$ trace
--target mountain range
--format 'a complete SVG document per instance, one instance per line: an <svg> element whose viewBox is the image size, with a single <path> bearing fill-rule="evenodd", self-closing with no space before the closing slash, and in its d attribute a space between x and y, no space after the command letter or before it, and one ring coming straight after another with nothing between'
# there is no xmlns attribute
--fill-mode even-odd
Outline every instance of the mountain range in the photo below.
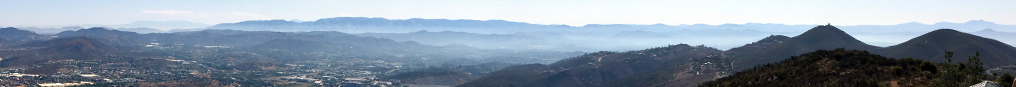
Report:
<svg viewBox="0 0 1016 87"><path fill-rule="evenodd" d="M318 64L322 61L339 62L392 62L393 66L411 66L415 68L447 64L471 65L492 62L506 62L523 65L490 68L486 67L479 70L445 69L432 69L389 76L388 79L403 79L409 82L454 85L462 87L484 86L569 87L630 86L696 86L703 82L714 80L733 75L740 71L756 69L760 66L794 59L799 55L820 50L863 50L864 55L873 54L891 58L909 58L941 63L946 61L942 55L945 50L956 52L956 56L965 57L981 53L985 68L996 68L1013 65L1016 60L1016 47L1005 43L1012 41L1012 25L1000 25L980 20L963 23L938 23L931 25L912 23L896 25L861 25L855 26L762 24L686 25L671 26L662 24L648 25L588 25L579 27L562 25L545 25L497 20L467 20L417 19L395 20L381 18L340 17L301 22L278 20L265 20L218 24L202 30L166 33L142 33L134 32L152 30L145 28L122 28L118 29L98 27L89 28L71 27L56 29L37 29L45 31L59 31L58 33L44 34L12 27L0 29L0 67L25 68L28 73L39 74L63 73L67 71L82 68L74 66L117 65L103 68L164 69L195 68L199 70L268 71L276 70L299 69L294 63ZM366 71L396 73L382 68L360 68ZM983 73L1011 72L1011 70L989 71ZM456 79L444 81L431 81L435 78ZM956 27L959 29L942 29L929 27ZM954 62L966 62L961 58L954 58ZM73 65L67 61L72 61L85 64ZM599 51L581 55L583 51Z"/></svg>
<svg viewBox="0 0 1016 87"><path fill-rule="evenodd" d="M459 87L486 86L568 87L629 86L695 86L699 83L730 75L734 72L752 68L758 65L773 63L798 55L817 50L847 49L860 50L867 50L875 54L884 55L894 58L911 58L939 62L943 59L942 55L945 50L958 51L957 56L969 56L973 52L980 52L985 55L979 56L985 61L983 67L990 68L1012 65L1013 57L1009 56L1016 54L1016 48L998 41L950 29L941 29L930 32L903 43L885 48L868 45L856 39L836 27L829 25L822 25L810 29L803 34L792 37L774 35L744 46L725 51L705 48L690 50L668 50L676 47L672 46L620 53L606 52L593 53L573 58L564 59L549 65L536 64L512 66L495 72L488 76L459 85ZM661 54L682 55L678 56L657 57ZM690 46L677 46L676 48L686 48ZM654 62L647 62L638 60L651 60ZM631 69L633 68L649 68L647 69Z"/></svg>
<svg viewBox="0 0 1016 87"><path fill-rule="evenodd" d="M470 20L424 19L417 18L407 19L395 19L356 17L337 17L333 18L325 18L313 21L261 20L254 20L232 23L225 23L213 25L205 28L177 29L166 31L154 28L132 27L106 28L108 29L135 32L140 34L197 31L204 29L225 29L251 31L270 31L293 32L322 31L336 31L364 36L380 37L400 41L414 41L422 44L442 46L456 44L482 48L511 49L521 50L536 49L570 51L629 51L666 45L679 44L699 44L726 50L756 41L755 38L773 35L796 35L805 32L814 25L793 25L766 23L727 24L715 25L700 24L682 25L672 25L658 24L646 25L624 24L591 24L578 26L535 24L501 20ZM865 25L837 26L861 41L873 46L886 47L894 45L938 28L947 28L965 32L985 31L973 34L994 39L1007 43L1016 43L1016 39L1005 38L1010 35L998 35L998 33L1016 33L1016 25L1003 25L981 20L973 20L960 23L942 22L931 24L924 24L915 22L892 25ZM21 29L33 31L43 34L55 34L60 32L81 29L81 27L49 28L36 28L26 27ZM496 42L459 37L442 37L441 36L468 35L478 37L499 37L510 42ZM141 21L131 24L161 24ZM427 33L418 31L444 32L446 33ZM177 21L162 21L168 23Z"/></svg>
<svg viewBox="0 0 1016 87"><path fill-rule="evenodd" d="M437 19L422 19L418 18L406 19L392 19L378 18L356 17L337 17L333 18L325 18L314 21L300 22L281 20L256 20L233 23L225 23L214 25L207 28L214 29L260 30L279 31L318 31L322 30L331 31L341 31L349 33L359 33L368 32L381 33L404 32L412 32L421 30L440 31L456 31L489 34L487 33L507 34L521 32L554 31L562 31L605 32L631 31L638 30L658 32L664 32L673 31L679 29L734 29L741 30L748 29L772 32L801 32L806 30L806 28L814 25L791 25L763 23L730 24L714 25L697 24L691 25L665 25L661 24L647 25L613 24L591 24L582 26L552 25L536 24L498 20L459 20ZM866 25L840 26L849 29L856 29L856 32L926 32L938 28L943 28L958 29L962 31L972 32L983 29L999 29L1010 32L1016 31L1016 26L1012 25L1001 25L982 20L974 20L962 23L941 22L929 25L915 22L906 23L895 25Z"/></svg>
<svg viewBox="0 0 1016 87"><path fill-rule="evenodd" d="M797 35L805 32L814 25L793 25L760 23L708 25L704 24L682 25L666 25L662 24L644 25L622 24L592 24L581 26L551 25L537 24L499 20L458 20L436 19L396 19L353 17L338 17L321 19L314 21L298 22L282 20L256 20L233 23L224 23L211 26L209 29L228 29L262 31L338 31L348 33L361 33L366 36L376 36L380 34L410 36L421 33L417 31L459 32L477 35L488 35L484 37L496 37L500 35L528 37L537 37L533 39L527 39L513 40L517 42L547 42L543 44L517 43L510 45L495 45L500 43L495 43L471 40L466 38L436 37L429 37L444 40L451 40L455 42L443 42L432 39L416 39L400 37L384 37L389 39L412 41L435 45L445 45L449 43L456 43L484 48L533 49L550 48L572 48L577 51L597 51L601 50L618 51L628 51L678 43L691 44L701 44L725 50L739 46L757 40L748 38L754 38L772 35ZM843 31L868 44L883 47L891 46L928 32L941 28L947 28L965 32L972 32L989 29L1003 33L1011 33L1016 32L1016 25L1003 25L981 20L974 20L961 23L942 22L931 24L924 24L915 22L892 25L865 25L837 26ZM1016 39L1007 38L987 33L973 33L1005 42L1016 42ZM615 43L618 41L605 41L601 39L626 40L621 42L641 42L639 43Z"/></svg>
<svg viewBox="0 0 1016 87"><path fill-rule="evenodd" d="M52 35L44 35L15 28L3 28L4 35L0 37L0 59L4 62L0 67L40 68L36 66L48 66L36 73L48 74L57 73L51 69L62 68L59 61L93 61L103 63L118 63L130 61L136 61L129 63L158 62L164 62L168 60L180 60L207 61L204 63L220 63L218 64L209 64L203 67L221 69L254 70L275 70L287 63L312 61L349 60L381 60L421 66L447 64L477 64L491 62L530 63L542 63L551 62L557 59L580 54L583 52L570 52L538 50L481 49L462 45L432 46L410 41L398 41L382 38L360 36L332 31L298 32L250 31L228 30L210 30L170 33L156 33L142 34L126 31L115 30L99 27L94 27L79 30L65 31ZM134 68L160 68L144 66L123 66ZM171 65L175 68L191 65ZM123 57L136 58L141 59L117 59Z"/></svg>

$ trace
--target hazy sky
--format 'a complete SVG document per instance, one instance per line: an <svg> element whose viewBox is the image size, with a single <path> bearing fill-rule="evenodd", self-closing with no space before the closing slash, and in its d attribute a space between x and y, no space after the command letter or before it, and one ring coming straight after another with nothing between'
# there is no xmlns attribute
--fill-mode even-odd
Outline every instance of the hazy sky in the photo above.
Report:
<svg viewBox="0 0 1016 87"><path fill-rule="evenodd" d="M483 20L496 19L543 24L564 24L578 26L589 24L652 24L661 23L671 25L689 24L760 23L804 24L824 24L828 22L839 25L860 25L864 24L889 25L910 22L918 22L928 24L939 22L964 22L972 20L982 20L1011 25L1016 24L1016 0L835 0L746 0L730 1L708 0L537 0L0 0L0 27L13 26L48 26L94 24L122 24L142 20L150 21L183 20L211 24L249 20L292 19L311 21L321 18L342 17L378 17L399 19L416 18L470 19Z"/></svg>

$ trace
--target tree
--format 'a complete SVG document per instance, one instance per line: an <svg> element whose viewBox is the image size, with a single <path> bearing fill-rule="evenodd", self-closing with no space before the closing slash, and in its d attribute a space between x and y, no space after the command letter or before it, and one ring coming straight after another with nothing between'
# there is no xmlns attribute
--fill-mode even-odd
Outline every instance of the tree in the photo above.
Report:
<svg viewBox="0 0 1016 87"><path fill-rule="evenodd" d="M943 56L947 59L947 63L950 63L951 65L951 57L953 56L953 52L951 51L945 50L945 55Z"/></svg>
<svg viewBox="0 0 1016 87"><path fill-rule="evenodd" d="M1009 73L1004 73L1003 75L998 78L997 83L998 81L1000 86L1001 85L1007 87L1012 85L1014 78L1014 76Z"/></svg>
<svg viewBox="0 0 1016 87"><path fill-rule="evenodd" d="M968 69L970 73L974 74L976 73L978 74L985 71L985 68L983 66L983 62L981 61L979 57L980 53L979 52L975 52L975 55L973 56L968 57L968 59L967 64L970 65L966 68Z"/></svg>

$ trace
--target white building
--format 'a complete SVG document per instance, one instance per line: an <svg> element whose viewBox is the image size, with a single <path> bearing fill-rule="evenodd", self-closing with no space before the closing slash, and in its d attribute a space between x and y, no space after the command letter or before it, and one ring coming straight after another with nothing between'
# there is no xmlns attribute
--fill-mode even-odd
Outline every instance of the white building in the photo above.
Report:
<svg viewBox="0 0 1016 87"><path fill-rule="evenodd" d="M1002 86L1001 86L995 83L996 82L986 81L981 81L983 82L974 85L968 86L971 87L1004 87Z"/></svg>

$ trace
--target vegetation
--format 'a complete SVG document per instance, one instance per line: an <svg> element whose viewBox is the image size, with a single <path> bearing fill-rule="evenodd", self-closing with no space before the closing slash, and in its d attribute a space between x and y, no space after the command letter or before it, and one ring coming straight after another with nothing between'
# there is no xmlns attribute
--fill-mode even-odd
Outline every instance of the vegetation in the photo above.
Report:
<svg viewBox="0 0 1016 87"><path fill-rule="evenodd" d="M979 52L969 57L967 63L932 63L929 61L911 58L904 58L900 59L888 58L865 51L838 49L834 50L821 50L793 57L778 63L761 65L748 70L736 73L732 76L721 78L717 80L703 83L699 86L708 87L731 87L735 86L756 87L765 87L776 86L780 87L799 86L836 86L859 87L881 87L894 85L908 87L912 86L917 87L940 86L946 87L967 86L981 82L983 80L993 80L997 82L1001 85L1008 86L1012 84L1012 76L1007 73L999 77L992 76L982 73L985 70L979 56ZM945 59L952 59L951 52L946 50Z"/></svg>

